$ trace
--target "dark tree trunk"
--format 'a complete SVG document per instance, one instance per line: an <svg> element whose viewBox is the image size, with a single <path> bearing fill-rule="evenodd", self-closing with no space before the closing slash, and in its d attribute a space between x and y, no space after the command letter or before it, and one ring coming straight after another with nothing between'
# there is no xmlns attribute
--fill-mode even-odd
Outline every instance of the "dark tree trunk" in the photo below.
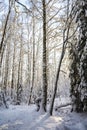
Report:
<svg viewBox="0 0 87 130"><path fill-rule="evenodd" d="M47 98L47 57L46 53L47 55L46 50L46 1L44 0L42 0L43 8L43 88L42 95L43 93L42 97L42 101L41 105L42 107L40 108L44 109L42 110L46 112Z"/></svg>
<svg viewBox="0 0 87 130"><path fill-rule="evenodd" d="M17 87L17 93L16 91L17 95L17 99L16 104L19 105L21 104L22 96L22 89L23 91L22 84L22 58L23 44L22 39L22 35L21 33L21 37L20 50L19 59L18 70L18 74Z"/></svg>
<svg viewBox="0 0 87 130"><path fill-rule="evenodd" d="M79 1L81 0L76 0L75 7L76 10L75 10L77 14L76 17L77 15L76 19L76 23L77 23L79 27L78 34L78 39L77 43L78 42L76 47L77 51L77 52L76 56L73 56L73 60L71 66L73 73L70 78L71 79L71 95L73 102L74 107L75 105L75 111L79 112L82 111L87 111L87 1L85 0ZM76 58L74 57L77 57L78 61L74 59ZM80 77L76 79L74 79L77 77ZM74 67L72 67L73 65L74 63ZM75 80L74 83L72 81ZM74 78L72 77L76 77Z"/></svg>
<svg viewBox="0 0 87 130"><path fill-rule="evenodd" d="M57 86L59 78L60 70L62 62L65 52L65 43L64 41L62 48L61 56L60 59L57 71L56 79L55 84L53 95L51 103L49 112L50 114L51 116L53 112L53 110L54 102L57 90Z"/></svg>

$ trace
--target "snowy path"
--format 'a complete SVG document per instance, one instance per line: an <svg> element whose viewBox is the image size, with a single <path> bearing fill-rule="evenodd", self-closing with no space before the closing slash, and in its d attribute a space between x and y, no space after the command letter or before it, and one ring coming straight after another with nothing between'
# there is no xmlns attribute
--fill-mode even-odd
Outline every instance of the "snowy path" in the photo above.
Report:
<svg viewBox="0 0 87 130"><path fill-rule="evenodd" d="M50 130L48 129L52 130L56 130L55 129L58 124L59 121L60 123L62 119L59 117L49 117L46 115L39 115L41 114L37 112L36 113L35 108L36 110L35 105L30 105L32 106L11 106L9 109L5 110L1 110L0 113L0 130Z"/></svg>
<svg viewBox="0 0 87 130"><path fill-rule="evenodd" d="M72 127L78 123L82 122L83 118L84 120L85 118L84 114L78 114L70 113L70 109L68 107L68 109L66 108L62 109L57 112L55 112L55 115L57 116L52 116L50 117L45 114L46 115L41 115L40 113L35 110L36 109L35 105L30 105L32 106L10 106L10 108L8 109L0 110L0 130L66 130L61 127L64 125L71 127ZM74 129L77 130L87 130L87 129L83 129L83 125L82 127L81 125L82 128L80 129ZM70 130L74 130L72 129L67 129ZM87 119L87 114L86 117Z"/></svg>

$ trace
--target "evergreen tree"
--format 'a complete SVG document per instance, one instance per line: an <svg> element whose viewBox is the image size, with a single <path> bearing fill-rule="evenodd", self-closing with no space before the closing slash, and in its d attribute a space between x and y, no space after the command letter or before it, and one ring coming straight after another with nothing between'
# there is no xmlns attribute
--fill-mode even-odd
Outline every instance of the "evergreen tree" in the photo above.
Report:
<svg viewBox="0 0 87 130"><path fill-rule="evenodd" d="M78 31L78 36L76 48L76 56L73 50L72 53L72 57L71 70L70 74L71 84L71 95L73 102L74 110L78 112L81 111L87 111L87 0L81 0L83 1L77 0L76 0L75 5L76 21L77 24L79 28Z"/></svg>

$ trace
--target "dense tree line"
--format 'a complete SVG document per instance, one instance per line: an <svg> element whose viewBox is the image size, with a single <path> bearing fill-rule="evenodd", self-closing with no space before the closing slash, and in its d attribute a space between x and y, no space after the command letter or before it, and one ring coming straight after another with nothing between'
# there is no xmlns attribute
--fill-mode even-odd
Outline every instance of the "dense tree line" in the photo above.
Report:
<svg viewBox="0 0 87 130"><path fill-rule="evenodd" d="M46 112L47 110L47 100L51 100L49 113L52 115L55 98L58 94L59 88L59 83L61 79L63 83L66 78L67 82L68 82L67 78L68 76L68 65L70 68L70 95L73 103L72 110L78 111L86 111L87 109L87 60L86 62L87 56L86 57L87 49L87 42L86 44L87 34L87 4L86 0L81 0L83 1L77 0L74 1L70 0L61 0L63 1L57 0L49 0L37 1L33 0L29 1L26 0L23 4L19 1L15 0L11 1L9 0L8 3L1 2L0 8L1 12L0 16L2 19L0 23L0 31L1 29L0 38L0 89L1 93L3 93L5 97L9 96L11 103L20 104L25 101L28 104L33 103L38 96L41 96L42 101L41 102L41 109ZM68 89L69 91L69 86L66 86L66 94ZM4 11L8 11L5 15ZM62 79L62 76L65 76L65 78ZM69 53L69 58L68 56Z"/></svg>

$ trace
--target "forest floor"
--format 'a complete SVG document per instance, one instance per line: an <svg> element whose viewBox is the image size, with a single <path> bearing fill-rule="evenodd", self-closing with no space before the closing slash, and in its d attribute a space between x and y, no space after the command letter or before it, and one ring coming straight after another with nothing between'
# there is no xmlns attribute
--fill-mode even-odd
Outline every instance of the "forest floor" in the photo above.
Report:
<svg viewBox="0 0 87 130"><path fill-rule="evenodd" d="M10 105L9 108L10 109L1 109L0 112L0 130L87 130L87 127L84 127L87 126L87 114L85 113L81 114L80 112L79 114L72 112L71 114L70 110L70 106L62 108L57 111L54 111L54 115L53 116L49 116L46 114L41 114L41 113L36 111L36 106L34 105L26 106L28 105L14 106ZM85 124L81 122L85 122L86 120L85 126L83 125Z"/></svg>

